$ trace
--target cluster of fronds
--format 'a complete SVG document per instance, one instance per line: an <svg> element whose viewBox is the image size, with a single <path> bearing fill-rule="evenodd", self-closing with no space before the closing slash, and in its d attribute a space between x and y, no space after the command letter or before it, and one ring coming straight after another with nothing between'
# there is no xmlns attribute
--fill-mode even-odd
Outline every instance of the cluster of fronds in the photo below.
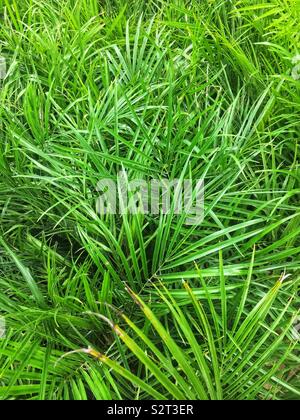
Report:
<svg viewBox="0 0 300 420"><path fill-rule="evenodd" d="M299 146L300 81L292 77L293 59L299 52L299 1L246 1L197 0L140 1L56 0L50 1L0 0L0 55L7 60L7 75L0 83L0 216L0 315L6 322L6 333L0 340L0 399L79 399L300 399L299 364L299 271L300 267ZM102 178L115 178L122 167L133 179L180 178L205 179L205 218L200 226L188 226L172 212L164 215L98 215L95 208L97 182Z"/></svg>

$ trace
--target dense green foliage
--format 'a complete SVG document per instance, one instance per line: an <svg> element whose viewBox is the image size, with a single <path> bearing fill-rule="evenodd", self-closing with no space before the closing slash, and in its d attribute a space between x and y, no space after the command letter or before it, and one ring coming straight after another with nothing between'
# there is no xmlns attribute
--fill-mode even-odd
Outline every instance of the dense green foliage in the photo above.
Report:
<svg viewBox="0 0 300 420"><path fill-rule="evenodd" d="M0 314L6 321L6 336L0 339L0 399L74 399L300 399L300 342L295 327L299 321L300 218L299 149L300 81L293 77L293 57L300 53L300 0L270 0L263 3L255 0L127 0L0 0L0 55L7 59L7 75L0 83L0 216ZM205 177L205 217L201 226L189 226L172 213L158 217L147 215L99 216L95 210L97 182L103 177L114 179L122 167L134 178L179 178L186 174L194 179Z"/></svg>

